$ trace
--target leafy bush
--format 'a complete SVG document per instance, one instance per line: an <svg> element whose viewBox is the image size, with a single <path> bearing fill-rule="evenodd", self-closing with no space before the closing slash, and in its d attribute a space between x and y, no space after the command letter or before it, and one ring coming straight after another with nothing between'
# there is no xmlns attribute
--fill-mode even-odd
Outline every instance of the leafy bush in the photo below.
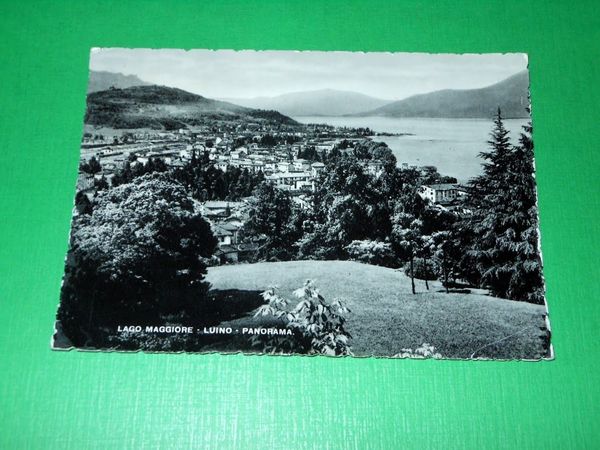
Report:
<svg viewBox="0 0 600 450"><path fill-rule="evenodd" d="M367 240L354 240L346 248L350 258L365 263L393 268L395 260L394 254L391 247L391 244L379 241Z"/></svg>
<svg viewBox="0 0 600 450"><path fill-rule="evenodd" d="M201 323L205 318L208 284L204 279L206 267L201 258L210 258L217 244L208 223L197 213L184 188L164 174L153 173L137 178L132 182L99 193L89 214L81 214L74 218L58 317L66 335L76 346L104 347L107 333L121 324L153 325L168 322L183 324Z"/></svg>
<svg viewBox="0 0 600 450"><path fill-rule="evenodd" d="M302 300L290 311L286 308L290 302L277 295L274 288L269 289L262 294L267 303L259 308L254 316L270 316L282 322L287 328L292 330L293 335L257 335L252 337L252 345L267 353L289 353L339 355L352 355L349 343L351 336L345 329L345 319L343 314L351 312L338 299L328 303L309 279L304 286L294 291L294 295Z"/></svg>

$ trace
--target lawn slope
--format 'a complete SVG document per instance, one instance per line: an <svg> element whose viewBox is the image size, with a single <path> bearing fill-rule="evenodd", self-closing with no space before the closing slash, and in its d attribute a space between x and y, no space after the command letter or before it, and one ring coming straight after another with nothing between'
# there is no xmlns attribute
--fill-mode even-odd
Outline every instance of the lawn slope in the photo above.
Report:
<svg viewBox="0 0 600 450"><path fill-rule="evenodd" d="M326 299L343 298L352 312L348 315L347 329L353 335L352 350L358 356L390 356L400 352L405 348L415 349L425 343L433 345L443 356L452 358L489 357L506 359L519 358L537 359L545 356L545 308L541 306L491 297L482 292L446 294L438 282L430 283L430 291L426 290L423 282L417 280L417 295L411 294L410 279L400 271L348 261L295 261L291 262L245 264L210 268L207 277L214 289L264 290L271 286L278 286L280 294L290 299L292 291L302 286L306 279L312 279ZM250 314L228 323L234 326L269 326ZM229 351L236 348L222 348Z"/></svg>

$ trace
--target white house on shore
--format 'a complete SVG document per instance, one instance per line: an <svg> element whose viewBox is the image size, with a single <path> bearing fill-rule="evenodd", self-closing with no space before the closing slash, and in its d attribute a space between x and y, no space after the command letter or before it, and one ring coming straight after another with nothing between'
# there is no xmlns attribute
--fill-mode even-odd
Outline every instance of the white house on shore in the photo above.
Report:
<svg viewBox="0 0 600 450"><path fill-rule="evenodd" d="M445 204L449 203L455 200L459 195L458 185L454 184L433 184L429 185L422 185L418 192L420 196L424 199L430 200L432 203Z"/></svg>

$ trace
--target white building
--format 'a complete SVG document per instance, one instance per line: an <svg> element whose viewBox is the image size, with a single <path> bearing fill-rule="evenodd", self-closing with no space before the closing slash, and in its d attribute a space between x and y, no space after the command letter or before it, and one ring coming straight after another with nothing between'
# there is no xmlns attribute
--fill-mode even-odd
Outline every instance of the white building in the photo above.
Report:
<svg viewBox="0 0 600 450"><path fill-rule="evenodd" d="M277 164L277 170L280 172L286 173L292 171L293 169L293 165L286 161L282 161Z"/></svg>
<svg viewBox="0 0 600 450"><path fill-rule="evenodd" d="M433 203L443 204L450 203L458 197L458 186L455 184L434 184L430 185L423 185L419 190L419 195L424 199L430 200Z"/></svg>
<svg viewBox="0 0 600 450"><path fill-rule="evenodd" d="M300 171L310 170L311 166L311 165L310 161L303 159L295 159L292 164L295 170Z"/></svg>
<svg viewBox="0 0 600 450"><path fill-rule="evenodd" d="M313 162L311 166L311 174L313 178L316 178L325 168L325 164L320 162Z"/></svg>
<svg viewBox="0 0 600 450"><path fill-rule="evenodd" d="M300 190L308 188L312 188L311 177L310 172L290 172L286 173L278 172L266 177L267 180L272 182L279 188L290 190Z"/></svg>

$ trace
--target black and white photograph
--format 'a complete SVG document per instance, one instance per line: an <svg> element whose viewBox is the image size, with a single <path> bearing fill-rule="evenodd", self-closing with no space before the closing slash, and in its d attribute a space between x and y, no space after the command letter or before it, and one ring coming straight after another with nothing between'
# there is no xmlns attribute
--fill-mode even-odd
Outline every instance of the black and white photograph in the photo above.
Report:
<svg viewBox="0 0 600 450"><path fill-rule="evenodd" d="M535 173L532 114L526 53L448 54L318 51L261 51L95 48L90 51L90 70L86 104L72 222L51 348L114 351L273 354L405 358L538 360L554 358L543 276Z"/></svg>

